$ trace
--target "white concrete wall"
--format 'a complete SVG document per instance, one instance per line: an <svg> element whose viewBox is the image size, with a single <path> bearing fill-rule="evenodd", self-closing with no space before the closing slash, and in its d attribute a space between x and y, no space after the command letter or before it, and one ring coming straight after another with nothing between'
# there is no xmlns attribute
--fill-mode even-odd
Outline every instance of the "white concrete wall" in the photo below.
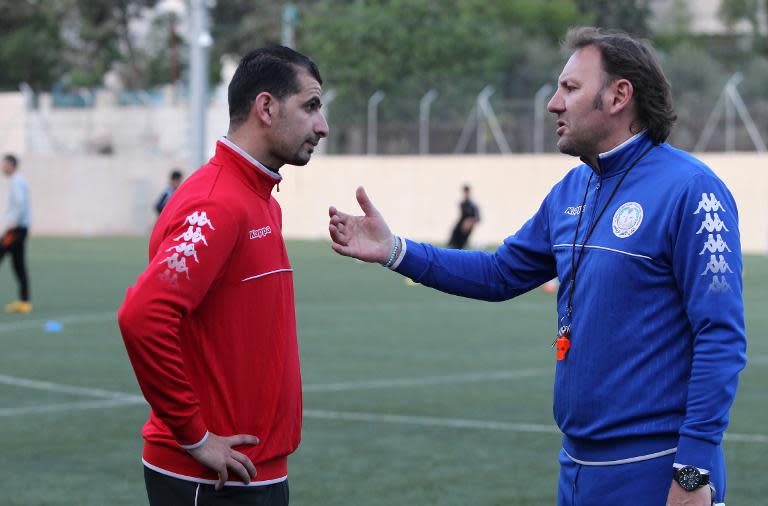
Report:
<svg viewBox="0 0 768 506"><path fill-rule="evenodd" d="M4 93L0 93L0 151L3 153L12 152L17 153L26 151L26 120L24 98L22 94L17 92Z"/></svg>
<svg viewBox="0 0 768 506"><path fill-rule="evenodd" d="M473 244L496 244L515 231L536 211L546 193L574 163L575 159L561 155L369 157L316 156L306 167L285 166L281 171L284 180L275 196L283 208L285 237L321 239L327 237L327 207L332 204L343 210L359 212L354 197L355 188L362 184L395 231L417 239L444 243L457 216L461 184L470 183L483 218L472 238ZM175 166L185 167L182 161L168 158L132 159L104 156L58 157L21 154L21 169L30 181L33 207L33 233L40 235L72 235L147 234L154 221L153 203L164 186L170 169ZM701 156L729 185L739 206L743 248L747 252L766 253L768 246L768 157L754 154L707 154ZM0 178L0 206L5 207L7 186L6 178Z"/></svg>

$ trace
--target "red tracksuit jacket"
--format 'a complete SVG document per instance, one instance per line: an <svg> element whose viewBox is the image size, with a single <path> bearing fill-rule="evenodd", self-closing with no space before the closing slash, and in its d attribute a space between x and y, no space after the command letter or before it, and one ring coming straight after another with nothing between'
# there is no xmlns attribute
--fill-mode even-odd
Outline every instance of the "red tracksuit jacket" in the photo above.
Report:
<svg viewBox="0 0 768 506"><path fill-rule="evenodd" d="M270 193L281 177L260 165L224 138L217 143L215 156L191 176L173 195L153 230L149 246L149 264L134 286L130 287L118 315L120 329L141 389L152 409L142 432L145 442L143 460L146 466L166 474L203 483L213 483L218 475L193 459L184 447L199 444L209 431L224 437L241 433L256 435L261 440L259 445L236 448L250 458L258 470L254 485L283 480L287 475L287 456L299 446L302 417L301 383L296 330L292 271L281 233L281 209Z"/></svg>

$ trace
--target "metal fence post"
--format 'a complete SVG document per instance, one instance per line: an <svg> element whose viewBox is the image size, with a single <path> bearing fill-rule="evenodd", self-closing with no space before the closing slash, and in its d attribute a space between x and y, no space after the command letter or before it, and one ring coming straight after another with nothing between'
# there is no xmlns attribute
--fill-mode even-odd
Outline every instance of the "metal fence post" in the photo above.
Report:
<svg viewBox="0 0 768 506"><path fill-rule="evenodd" d="M335 89L331 88L322 93L321 98L321 102L323 109L323 114L327 122L329 117L330 106L336 97L337 93ZM321 140L320 144L318 146L318 153L327 153L329 145L328 144L329 140L330 139L326 138Z"/></svg>
<svg viewBox="0 0 768 506"><path fill-rule="evenodd" d="M368 99L368 110L367 133L367 155L375 155L377 151L377 137L378 115L378 104L384 99L385 95L383 91L378 90Z"/></svg>
<svg viewBox="0 0 768 506"><path fill-rule="evenodd" d="M431 103L438 97L438 91L431 89L420 99L419 132L419 152L421 155L425 155L429 153L429 120Z"/></svg>
<svg viewBox="0 0 768 506"><path fill-rule="evenodd" d="M544 130L544 117L546 109L546 105L545 101L554 88L551 84L545 84L539 88L534 97L534 137L533 141L534 147L533 151L539 153L544 151L543 144Z"/></svg>

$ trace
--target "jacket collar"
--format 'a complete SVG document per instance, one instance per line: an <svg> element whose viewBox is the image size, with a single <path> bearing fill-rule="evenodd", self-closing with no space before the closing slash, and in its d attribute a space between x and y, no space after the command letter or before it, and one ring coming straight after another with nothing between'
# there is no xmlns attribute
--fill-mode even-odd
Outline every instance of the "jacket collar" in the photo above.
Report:
<svg viewBox="0 0 768 506"><path fill-rule="evenodd" d="M223 136L217 140L215 157L225 160L230 164L237 168L239 174L250 187L265 199L269 199L274 186L281 182L282 176L278 173L271 170L257 160L252 157L226 137Z"/></svg>
<svg viewBox="0 0 768 506"><path fill-rule="evenodd" d="M619 145L609 151L598 154L598 166L594 167L582 158L582 161L595 172L595 174L604 178L612 176L620 173L627 169L637 157L653 144L644 129L643 131L631 137Z"/></svg>

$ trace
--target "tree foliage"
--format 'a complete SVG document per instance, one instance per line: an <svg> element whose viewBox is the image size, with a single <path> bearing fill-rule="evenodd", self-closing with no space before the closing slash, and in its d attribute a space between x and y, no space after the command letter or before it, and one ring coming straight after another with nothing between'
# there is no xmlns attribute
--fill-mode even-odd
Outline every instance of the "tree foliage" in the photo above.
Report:
<svg viewBox="0 0 768 506"><path fill-rule="evenodd" d="M69 0L73 3L68 19L73 29L69 31L69 59L74 64L70 80L71 84L89 86L100 83L104 73L116 64L125 84L129 88L143 88L147 83L145 72L146 57L142 50L138 48L130 30L131 23L142 15L144 9L155 5L158 0Z"/></svg>
<svg viewBox="0 0 768 506"><path fill-rule="evenodd" d="M638 37L649 38L652 34L650 20L652 12L651 7L652 0L576 0L580 11L590 16L596 26L612 29L619 29Z"/></svg>
<svg viewBox="0 0 768 506"><path fill-rule="evenodd" d="M451 103L451 99L473 97L486 85L492 84L500 95L532 95L542 83L553 79L553 60L559 59L557 40L571 23L587 20L570 0L539 2L512 0L505 2L489 2L485 0L446 0L439 3L428 0L402 0L358 2L342 2L326 0L314 3L302 17L300 49L309 54L318 62L326 79L339 94L338 102L358 111L374 91L381 90L390 95L410 96L415 101L430 89L438 89L442 103ZM398 114L397 110L387 107L382 114Z"/></svg>
<svg viewBox="0 0 768 506"><path fill-rule="evenodd" d="M25 82L36 88L49 87L64 69L61 50L62 40L57 20L61 12L57 7L28 0L19 0L15 2L5 1L0 2L0 90L18 90L19 83Z"/></svg>
<svg viewBox="0 0 768 506"><path fill-rule="evenodd" d="M753 49L768 56L768 0L721 0L718 13L720 17L728 28L731 30L740 22L746 22L751 26L752 44ZM765 27L766 31L761 31L761 24ZM763 18L761 21L761 12Z"/></svg>
<svg viewBox="0 0 768 506"><path fill-rule="evenodd" d="M21 81L29 83L33 88L49 88L56 83L75 86L97 86L107 71L116 67L128 87L144 87L148 82L146 72L147 63L151 58L136 43L130 29L132 22L140 17L146 8L154 6L158 0L1 0L0 8L0 89L16 89Z"/></svg>
<svg viewBox="0 0 768 506"><path fill-rule="evenodd" d="M450 116L452 108L467 111L467 103L488 83L496 88L496 97L531 97L542 84L553 81L563 61L559 43L569 27L586 24L622 29L632 34L655 38L662 50L676 58L696 47L695 57L701 61L701 51L710 53L730 70L736 62L747 64L754 57L737 46L728 55L715 53L703 41L686 32L693 0L675 0L676 15L665 24L654 22L665 31L654 37L651 28L651 0L441 0L294 0L301 14L296 29L296 48L316 59L328 86L336 89L339 98L333 107L361 111L370 94L379 89L391 96L410 96L414 102L431 88L439 90L442 103L453 104L433 112ZM140 88L170 82L181 77L186 58L185 34L179 34L178 21L170 14L155 18L147 36L138 41L130 27L159 0L0 0L0 89L17 89L22 80L39 89L49 89L56 83L73 86L99 86L106 71L118 72L127 88ZM211 81L218 81L220 56L227 54L241 56L255 47L281 42L281 14L288 0L217 0L210 11L213 46L211 50ZM768 0L721 0L720 15L729 27L745 20L751 24L756 42L752 47L767 51L768 39L759 29L768 22ZM681 59L682 68L694 77L696 69ZM382 114L398 114L397 109L386 108ZM733 51L743 51L736 59Z"/></svg>

